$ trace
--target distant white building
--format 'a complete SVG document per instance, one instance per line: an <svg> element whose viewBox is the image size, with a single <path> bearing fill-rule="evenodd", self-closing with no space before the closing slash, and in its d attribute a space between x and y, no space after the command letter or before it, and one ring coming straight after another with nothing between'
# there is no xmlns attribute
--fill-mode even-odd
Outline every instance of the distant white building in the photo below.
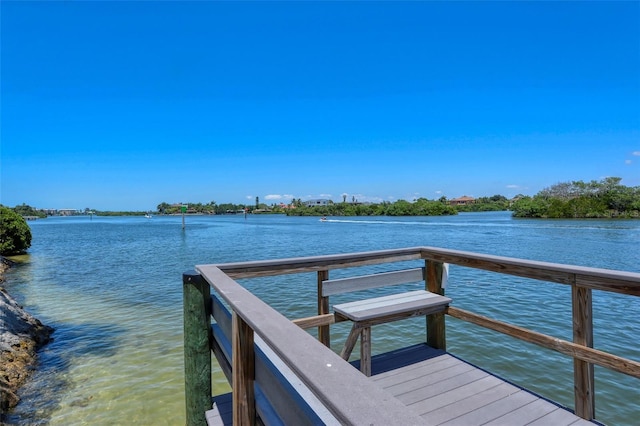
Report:
<svg viewBox="0 0 640 426"><path fill-rule="evenodd" d="M78 214L79 211L76 209L58 209L58 214L62 216L69 216Z"/></svg>
<svg viewBox="0 0 640 426"><path fill-rule="evenodd" d="M326 199L314 199L312 200L308 200L303 202L303 204L307 207L326 206L330 203L330 200Z"/></svg>

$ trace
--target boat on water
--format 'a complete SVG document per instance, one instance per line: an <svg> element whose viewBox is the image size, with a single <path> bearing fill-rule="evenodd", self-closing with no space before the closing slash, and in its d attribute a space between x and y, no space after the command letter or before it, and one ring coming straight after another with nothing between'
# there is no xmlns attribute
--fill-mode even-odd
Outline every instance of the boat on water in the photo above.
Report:
<svg viewBox="0 0 640 426"><path fill-rule="evenodd" d="M149 219L153 217L152 216L150 213L145 213L145 218Z"/></svg>
<svg viewBox="0 0 640 426"><path fill-rule="evenodd" d="M326 222L327 220L328 219L324 216L319 220L322 222Z"/></svg>

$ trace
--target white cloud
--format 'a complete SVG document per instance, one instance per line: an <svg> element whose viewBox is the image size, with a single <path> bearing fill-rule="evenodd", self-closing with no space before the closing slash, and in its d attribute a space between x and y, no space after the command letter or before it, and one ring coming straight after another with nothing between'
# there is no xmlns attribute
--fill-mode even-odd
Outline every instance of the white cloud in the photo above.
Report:
<svg viewBox="0 0 640 426"><path fill-rule="evenodd" d="M438 190L434 192L439 195L443 193L442 192L441 190Z"/></svg>
<svg viewBox="0 0 640 426"><path fill-rule="evenodd" d="M519 189L520 187L519 185L511 184L510 184L506 186L506 188L513 189Z"/></svg>
<svg viewBox="0 0 640 426"><path fill-rule="evenodd" d="M636 151L632 152L632 155L635 156L640 156L640 151Z"/></svg>
<svg viewBox="0 0 640 426"><path fill-rule="evenodd" d="M632 160L627 159L626 161L625 159L625 164L629 165L632 164Z"/></svg>
<svg viewBox="0 0 640 426"><path fill-rule="evenodd" d="M284 198L284 196L283 195L275 194L268 194L270 195L266 195L265 198L267 200L279 200Z"/></svg>

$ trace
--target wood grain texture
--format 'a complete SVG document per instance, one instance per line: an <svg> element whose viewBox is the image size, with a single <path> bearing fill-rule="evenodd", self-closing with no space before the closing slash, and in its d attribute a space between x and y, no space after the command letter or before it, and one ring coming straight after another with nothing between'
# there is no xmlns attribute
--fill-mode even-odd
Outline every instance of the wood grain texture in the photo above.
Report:
<svg viewBox="0 0 640 426"><path fill-rule="evenodd" d="M574 343L585 347L593 348L592 290L590 289L572 285L573 336ZM576 414L585 419L592 420L595 416L594 368L594 365L584 360L574 358L574 390L575 408Z"/></svg>
<svg viewBox="0 0 640 426"><path fill-rule="evenodd" d="M369 289L422 281L424 280L424 273L423 268L415 268L374 274L331 280L324 280L322 288L322 295L327 296Z"/></svg>
<svg viewBox="0 0 640 426"><path fill-rule="evenodd" d="M317 292L318 316L325 315L330 313L329 298L323 295L323 282L329 279L329 270L321 270L317 272ZM330 329L328 324L318 324L318 340L327 347L331 348L330 337Z"/></svg>
<svg viewBox="0 0 640 426"><path fill-rule="evenodd" d="M242 319L243 318L232 311L232 378L233 400L233 425L245 426L254 425L256 420L256 413L254 389L255 371L255 354L253 329Z"/></svg>
<svg viewBox="0 0 640 426"><path fill-rule="evenodd" d="M551 349L569 356L638 378L640 378L640 362L624 358L605 352L570 342L506 323L453 307L449 307L447 313L453 317L476 324L483 327L506 334L513 337Z"/></svg>

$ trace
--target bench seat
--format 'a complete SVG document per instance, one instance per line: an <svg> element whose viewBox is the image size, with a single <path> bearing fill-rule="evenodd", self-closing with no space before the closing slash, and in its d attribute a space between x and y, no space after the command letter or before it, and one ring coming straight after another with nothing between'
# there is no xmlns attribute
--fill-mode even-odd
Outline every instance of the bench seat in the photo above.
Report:
<svg viewBox="0 0 640 426"><path fill-rule="evenodd" d="M371 326L381 324L412 317L428 315L443 312L452 300L450 298L424 290L411 291L335 305L333 309L337 320L349 320L353 322L352 328L346 340L340 355L343 359L348 360L359 337L361 345L361 362L360 367L363 374L371 376Z"/></svg>
<svg viewBox="0 0 640 426"><path fill-rule="evenodd" d="M377 323L389 322L387 318L398 316L403 318L411 316L420 316L441 311L451 302L450 298L423 290L416 290L408 292L350 302L332 306L335 314L349 320L356 322L362 322L367 321Z"/></svg>

